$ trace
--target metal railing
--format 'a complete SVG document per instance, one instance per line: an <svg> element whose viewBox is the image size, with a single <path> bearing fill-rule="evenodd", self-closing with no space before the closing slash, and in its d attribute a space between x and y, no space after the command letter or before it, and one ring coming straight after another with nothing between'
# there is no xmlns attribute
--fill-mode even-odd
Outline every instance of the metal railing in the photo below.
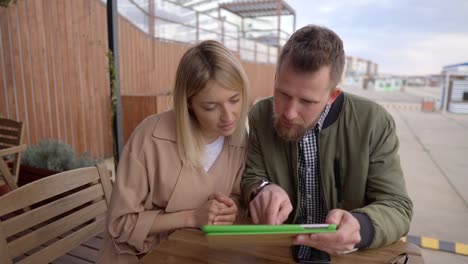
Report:
<svg viewBox="0 0 468 264"><path fill-rule="evenodd" d="M211 39L219 41L231 50L238 53L241 59L258 63L276 63L278 52L277 46L269 45L259 41L242 37L240 30L240 26L233 23L205 13L199 12L193 9L184 7L172 2L164 0L118 0L118 10L120 14L137 27L144 32L154 37L165 41L192 42L198 42L204 40ZM147 3L146 7L143 3Z"/></svg>

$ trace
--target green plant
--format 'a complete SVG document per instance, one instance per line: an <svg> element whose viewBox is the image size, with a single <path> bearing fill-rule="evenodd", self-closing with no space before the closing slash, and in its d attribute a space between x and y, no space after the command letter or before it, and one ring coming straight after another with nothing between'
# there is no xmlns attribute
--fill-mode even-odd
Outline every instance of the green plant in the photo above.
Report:
<svg viewBox="0 0 468 264"><path fill-rule="evenodd" d="M101 160L92 158L87 152L79 156L75 152L70 146L57 140L49 139L41 141L35 145L29 147L22 153L21 164L33 167L42 168L59 172L82 167L93 166Z"/></svg>
<svg viewBox="0 0 468 264"><path fill-rule="evenodd" d="M0 6L4 7L8 7L8 6L11 1L11 3L15 3L18 1L16 0L0 0Z"/></svg>

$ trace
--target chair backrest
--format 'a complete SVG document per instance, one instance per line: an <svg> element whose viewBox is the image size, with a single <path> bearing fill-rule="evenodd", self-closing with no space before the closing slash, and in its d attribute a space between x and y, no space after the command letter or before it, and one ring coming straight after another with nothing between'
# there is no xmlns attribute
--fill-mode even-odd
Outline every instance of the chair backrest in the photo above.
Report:
<svg viewBox="0 0 468 264"><path fill-rule="evenodd" d="M0 118L0 152L2 149L4 153L10 156L12 164L10 171L14 181L15 182L19 181L18 180L19 171L21 159L21 151L25 150L26 145L22 145L23 139L24 129L24 123L13 120L4 118ZM0 176L0 185L2 185L4 180ZM0 158L4 158L2 154Z"/></svg>
<svg viewBox="0 0 468 264"><path fill-rule="evenodd" d="M0 149L8 148L22 144L23 132L23 123L11 119L1 118L0 119Z"/></svg>
<svg viewBox="0 0 468 264"><path fill-rule="evenodd" d="M48 263L80 245L95 236L105 231L105 220L112 189L109 172L103 163L95 167L82 168L59 173L22 186L0 197L0 263ZM20 210L26 207L31 207L29 211Z"/></svg>

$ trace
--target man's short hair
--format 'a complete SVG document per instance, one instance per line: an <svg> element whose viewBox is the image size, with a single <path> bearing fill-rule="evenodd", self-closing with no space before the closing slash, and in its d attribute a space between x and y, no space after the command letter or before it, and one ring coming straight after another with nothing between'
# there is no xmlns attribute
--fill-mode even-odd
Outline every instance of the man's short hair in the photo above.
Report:
<svg viewBox="0 0 468 264"><path fill-rule="evenodd" d="M277 64L277 73L287 57L291 66L296 70L302 72L316 72L324 66L331 66L330 73L330 85L332 89L337 86L341 78L343 72L345 61L345 56L342 41L336 33L329 29L324 27L313 25L308 25L298 30L293 34L291 36L282 49Z"/></svg>

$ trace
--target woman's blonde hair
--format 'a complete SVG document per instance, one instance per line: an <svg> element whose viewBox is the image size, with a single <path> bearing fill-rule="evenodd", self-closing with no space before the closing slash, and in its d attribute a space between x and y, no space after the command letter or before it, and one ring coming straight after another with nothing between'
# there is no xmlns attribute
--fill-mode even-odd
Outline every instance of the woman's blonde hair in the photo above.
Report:
<svg viewBox="0 0 468 264"><path fill-rule="evenodd" d="M200 43L187 50L180 60L176 74L174 92L174 109L176 117L176 132L179 154L183 163L189 166L200 167L204 156L205 144L203 140L201 131L196 118L189 108L189 104L192 97L205 88L210 81L214 81L221 86L231 89L241 91L242 106L240 118L238 122L236 130L232 136L234 139L241 140L245 134L245 122L248 109L248 98L249 94L248 79L238 59L223 45L216 41L208 40Z"/></svg>

